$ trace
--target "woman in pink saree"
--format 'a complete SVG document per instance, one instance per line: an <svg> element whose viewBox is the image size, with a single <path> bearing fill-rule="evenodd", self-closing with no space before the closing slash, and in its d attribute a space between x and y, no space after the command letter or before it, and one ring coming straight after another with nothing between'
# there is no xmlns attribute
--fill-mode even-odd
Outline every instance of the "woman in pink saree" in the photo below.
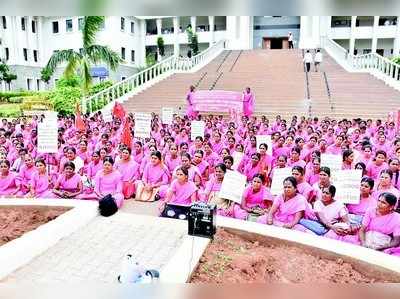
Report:
<svg viewBox="0 0 400 299"><path fill-rule="evenodd" d="M10 162L7 160L1 160L0 163L0 196L15 196L19 193L20 189L20 184L16 174L15 173L10 171Z"/></svg>
<svg viewBox="0 0 400 299"><path fill-rule="evenodd" d="M53 198L54 196L52 191L53 183L52 177L47 173L46 164L44 159L37 159L35 163L36 170L33 174L29 184L30 188L30 192L25 196L32 198Z"/></svg>
<svg viewBox="0 0 400 299"><path fill-rule="evenodd" d="M26 154L24 158L24 163L21 167L18 175L18 179L20 182L21 189L20 194L23 195L27 194L29 192L30 188L29 189L29 184L33 175L36 171L33 158L30 154Z"/></svg>
<svg viewBox="0 0 400 299"><path fill-rule="evenodd" d="M252 179L251 184L245 188L241 205L234 205L234 217L238 219L245 220L248 218L249 214L254 214L252 215L258 216L262 215L266 213L268 208L272 205L273 197L268 188L264 187L265 180L265 176L262 174L255 174Z"/></svg>
<svg viewBox="0 0 400 299"><path fill-rule="evenodd" d="M357 234L353 235L345 234L347 233L338 234L331 230L324 236L334 239L339 240L366 247L372 248L376 250L384 250L400 246L400 214L394 211L397 200L393 194L386 192L380 195L376 208L368 209L362 221L361 227Z"/></svg>
<svg viewBox="0 0 400 299"><path fill-rule="evenodd" d="M253 114L254 110L254 96L249 87L247 87L245 91L244 90L242 98L243 104L243 114L248 117L249 117Z"/></svg>
<svg viewBox="0 0 400 299"><path fill-rule="evenodd" d="M121 152L122 158L115 163L116 167L115 168L119 171L122 176L122 192L125 199L129 199L134 195L135 191L135 183L139 176L139 165L131 156L131 148L124 147Z"/></svg>
<svg viewBox="0 0 400 299"><path fill-rule="evenodd" d="M171 184L167 192L165 200L161 201L159 206L160 214L165 209L165 205L168 203L179 205L187 206L196 201L197 199L197 188L194 182L188 180L188 175L189 175L187 167L181 167L176 170L176 178Z"/></svg>
<svg viewBox="0 0 400 299"><path fill-rule="evenodd" d="M195 111L193 106L193 102L192 102L195 90L195 86L191 85L189 91L186 96L187 106L186 110L186 114L189 118L190 119L196 119L198 112Z"/></svg>
<svg viewBox="0 0 400 299"><path fill-rule="evenodd" d="M73 162L68 161L63 164L64 169L63 173L59 176L54 186L53 193L56 197L63 198L76 198L82 191L83 187L81 178L79 174L75 173L75 166Z"/></svg>
<svg viewBox="0 0 400 299"><path fill-rule="evenodd" d="M272 206L267 214L262 216L258 218L257 222L260 223L279 226L285 228L291 229L296 226L304 215L304 213L307 207L307 201L301 194L297 192L297 183L295 177L287 177L283 182L283 194L276 196L273 202Z"/></svg>

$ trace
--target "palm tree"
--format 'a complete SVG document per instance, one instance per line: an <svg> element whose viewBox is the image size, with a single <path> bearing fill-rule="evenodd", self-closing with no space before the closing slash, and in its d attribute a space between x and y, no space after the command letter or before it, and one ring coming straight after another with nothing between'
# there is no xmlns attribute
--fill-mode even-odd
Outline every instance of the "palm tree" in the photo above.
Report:
<svg viewBox="0 0 400 299"><path fill-rule="evenodd" d="M101 62L106 63L111 70L115 71L122 60L118 54L107 46L105 46L94 44L96 38L96 34L104 22L104 16L85 16L82 31L83 48L79 53L71 49L57 51L51 56L46 66L50 73L53 74L57 66L63 63L68 63L63 73L67 78L72 76L78 71L80 72L82 79L82 86L84 94L86 95L92 82L92 78L90 72L90 66L93 64L97 64Z"/></svg>

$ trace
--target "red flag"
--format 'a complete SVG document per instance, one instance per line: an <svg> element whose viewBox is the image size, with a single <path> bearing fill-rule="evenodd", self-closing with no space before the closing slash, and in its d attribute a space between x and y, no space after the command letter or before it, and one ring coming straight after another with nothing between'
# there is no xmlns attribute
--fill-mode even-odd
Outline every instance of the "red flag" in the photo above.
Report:
<svg viewBox="0 0 400 299"><path fill-rule="evenodd" d="M120 103L116 102L115 101L115 105L114 105L112 113L114 117L116 117L122 120L125 116L125 111L123 107Z"/></svg>
<svg viewBox="0 0 400 299"><path fill-rule="evenodd" d="M124 125L122 134L121 139L121 143L122 143L128 147L131 148L132 138L130 127L130 124L127 117L124 122Z"/></svg>
<svg viewBox="0 0 400 299"><path fill-rule="evenodd" d="M75 126L78 131L85 131L86 127L84 122L81 116L81 115L79 107L79 103L77 103L76 108Z"/></svg>

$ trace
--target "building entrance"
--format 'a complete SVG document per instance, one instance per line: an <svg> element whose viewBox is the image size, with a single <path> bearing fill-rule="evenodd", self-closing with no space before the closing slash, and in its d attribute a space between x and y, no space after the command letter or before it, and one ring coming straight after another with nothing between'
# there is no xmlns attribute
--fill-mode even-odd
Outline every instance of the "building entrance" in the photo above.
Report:
<svg viewBox="0 0 400 299"><path fill-rule="evenodd" d="M289 48L288 43L288 38L286 37L282 37L272 38L264 37L263 40L263 49L287 49Z"/></svg>

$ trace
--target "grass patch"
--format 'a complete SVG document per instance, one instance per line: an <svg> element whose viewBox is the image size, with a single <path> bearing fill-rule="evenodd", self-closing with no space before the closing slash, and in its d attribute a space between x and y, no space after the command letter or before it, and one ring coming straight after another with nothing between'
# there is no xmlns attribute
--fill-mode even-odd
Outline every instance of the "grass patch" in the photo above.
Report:
<svg viewBox="0 0 400 299"><path fill-rule="evenodd" d="M21 116L21 111L20 104L0 104L0 117L17 117Z"/></svg>

